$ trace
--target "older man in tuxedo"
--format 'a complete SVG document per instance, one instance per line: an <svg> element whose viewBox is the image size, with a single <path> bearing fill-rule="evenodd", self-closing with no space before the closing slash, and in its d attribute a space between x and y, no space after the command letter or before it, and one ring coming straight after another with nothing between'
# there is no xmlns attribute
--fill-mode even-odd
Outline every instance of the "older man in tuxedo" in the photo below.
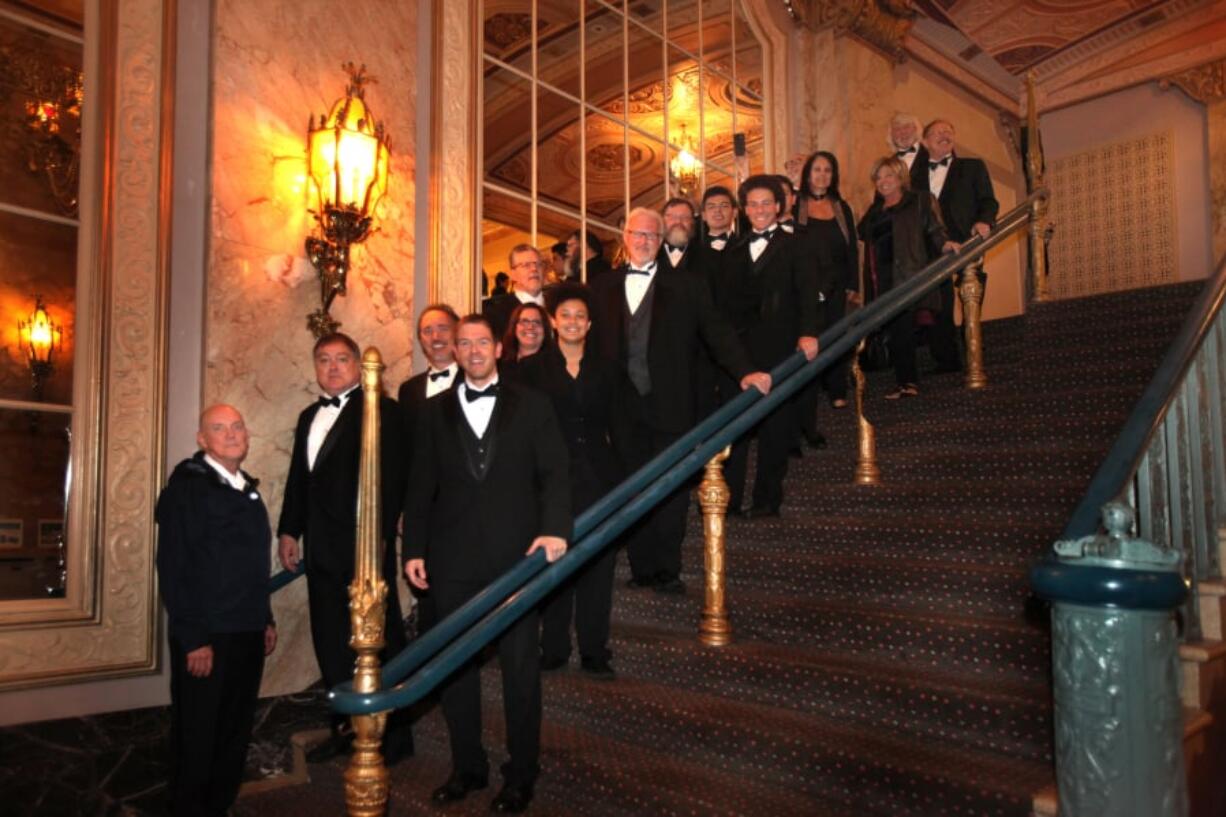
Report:
<svg viewBox="0 0 1226 817"><path fill-rule="evenodd" d="M601 355L621 363L634 387L628 399L629 426L621 455L631 469L642 466L692 427L696 417L695 367L704 344L718 364L744 388L756 387L765 394L770 388L770 374L754 370L733 329L716 308L707 282L691 271L679 270L662 274L658 260L665 224L658 211L637 207L629 213L623 235L630 263L593 284L592 344ZM685 532L689 491L678 489L648 514L630 534L628 548L633 587L648 587L664 593L685 593L681 578L681 545Z"/></svg>
<svg viewBox="0 0 1226 817"><path fill-rule="evenodd" d="M280 562L288 570L296 570L302 557L298 540L303 539L312 640L323 679L328 688L352 679L356 655L349 646L350 628L348 588L354 573L358 480L364 395L360 388L360 352L355 340L339 332L321 337L314 346L313 359L317 382L324 394L299 414L277 532ZM388 588L384 659L401 651L407 645L397 592L398 561L395 552L396 532L405 480L403 420L393 399L380 397L384 557L383 572ZM407 710L389 717L384 750L389 765L414 752ZM330 738L308 751L308 761L322 762L349 751L353 739L346 720L334 715Z"/></svg>
<svg viewBox="0 0 1226 817"><path fill-rule="evenodd" d="M533 303L544 308L545 302L543 294L544 282L544 266L538 249L530 244L517 244L509 253L510 276L514 286L510 293L486 299L482 305L482 313L488 317L497 337L501 338L505 333L512 313L520 304Z"/></svg>
<svg viewBox="0 0 1226 817"><path fill-rule="evenodd" d="M542 549L551 563L565 552L572 530L567 448L551 403L544 394L512 381L500 381L496 363L501 350L486 316L470 315L460 321L456 336L456 357L464 375L452 390L426 404L416 430L409 489L405 497L405 573L415 587L432 591L440 618L452 613L527 555ZM495 812L518 813L528 807L538 773L541 717L539 611L533 608L500 637L498 642L509 758L502 768L505 785L490 806ZM488 760L482 744L479 664L475 660L460 670L441 692L442 706L451 741L452 774L431 796L437 805L457 801L488 784Z"/></svg>

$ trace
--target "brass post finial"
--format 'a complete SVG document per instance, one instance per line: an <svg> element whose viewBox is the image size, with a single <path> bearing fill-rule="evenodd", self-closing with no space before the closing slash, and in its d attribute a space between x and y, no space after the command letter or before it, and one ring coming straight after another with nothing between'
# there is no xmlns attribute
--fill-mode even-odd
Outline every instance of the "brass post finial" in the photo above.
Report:
<svg viewBox="0 0 1226 817"><path fill-rule="evenodd" d="M381 686L381 670L378 654L383 647L388 587L382 577L382 552L380 511L381 481L380 419L381 375L384 368L379 350L370 346L362 356L361 381L363 396L363 413L358 487L358 507L354 578L349 587L351 628L350 644L357 655L353 685L356 692L376 692ZM387 809L389 775L380 750L388 712L351 717L355 735L350 763L344 774L347 810L350 817L382 817Z"/></svg>
<svg viewBox="0 0 1226 817"><path fill-rule="evenodd" d="M731 643L731 627L726 607L725 590L725 557L726 545L725 518L731 495L722 472L722 464L730 455L730 445L713 457L705 467L704 477L697 490L703 516L705 549L704 554L705 582L704 606L699 629L699 639L705 646L723 646Z"/></svg>
<svg viewBox="0 0 1226 817"><path fill-rule="evenodd" d="M962 305L964 334L967 351L967 365L965 379L965 384L968 389L980 389L987 386L987 378L984 370L981 322L982 304L984 296L984 288L980 278L982 274L983 261L982 256L976 261L971 263L960 272L959 294Z"/></svg>
<svg viewBox="0 0 1226 817"><path fill-rule="evenodd" d="M875 428L867 420L864 413L864 400L866 385L866 380L859 361L868 339L861 339L852 358L851 371L855 386L855 401L858 437L858 457L854 479L856 485L880 485L880 471L876 463Z"/></svg>

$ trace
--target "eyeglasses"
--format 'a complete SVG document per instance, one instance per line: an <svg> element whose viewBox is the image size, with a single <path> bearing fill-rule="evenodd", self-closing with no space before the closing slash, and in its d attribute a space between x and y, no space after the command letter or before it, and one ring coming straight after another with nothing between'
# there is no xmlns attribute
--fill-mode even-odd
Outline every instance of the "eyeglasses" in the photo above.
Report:
<svg viewBox="0 0 1226 817"><path fill-rule="evenodd" d="M540 319L528 318L519 318L516 325L528 328L533 327L538 328L542 327L543 323Z"/></svg>
<svg viewBox="0 0 1226 817"><path fill-rule="evenodd" d="M661 237L661 234L656 232L640 231L629 231L628 234L631 238L642 241L659 241Z"/></svg>
<svg viewBox="0 0 1226 817"><path fill-rule="evenodd" d="M527 268L532 268L541 266L541 261L521 261L523 262L518 262L512 265L512 269Z"/></svg>

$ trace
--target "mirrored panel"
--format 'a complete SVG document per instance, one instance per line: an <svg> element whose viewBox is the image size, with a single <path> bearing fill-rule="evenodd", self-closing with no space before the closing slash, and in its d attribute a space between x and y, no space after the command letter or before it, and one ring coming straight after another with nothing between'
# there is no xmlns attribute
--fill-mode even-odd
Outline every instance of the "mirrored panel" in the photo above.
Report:
<svg viewBox="0 0 1226 817"><path fill-rule="evenodd" d="M732 25L730 0L705 0L701 5L702 24L701 31L702 52L701 56L705 65L709 68L725 74L731 79L733 72L732 47Z"/></svg>
<svg viewBox="0 0 1226 817"><path fill-rule="evenodd" d="M537 80L577 98L580 93L579 80L581 73L575 70L577 56L580 52L580 18L585 0L553 0L549 2L539 2L537 7L538 35Z"/></svg>
<svg viewBox="0 0 1226 817"><path fill-rule="evenodd" d="M542 259L546 261L546 285L553 284L575 277L576 260L568 256L564 257L555 252L555 248L561 251L575 233L581 230L580 220L572 214L545 205L538 207L538 234L537 245L541 252Z"/></svg>
<svg viewBox="0 0 1226 817"><path fill-rule="evenodd" d="M756 35L751 28L746 18L742 7L738 4L735 15L735 35L736 49L734 78L742 93L748 92L760 100L762 93L762 49Z"/></svg>
<svg viewBox="0 0 1226 817"><path fill-rule="evenodd" d="M624 17L607 6L588 0L588 10L584 26L584 36L585 44L583 66L585 73L585 99L588 103L603 107L615 101L620 102L624 94ZM578 59L576 54L571 59L572 67Z"/></svg>
<svg viewBox="0 0 1226 817"><path fill-rule="evenodd" d="M660 140L664 138L664 114L666 102L665 60L664 41L659 37L638 26L630 25L627 33L629 75L626 101L615 100L604 109L619 117L624 117L631 128Z"/></svg>
<svg viewBox="0 0 1226 817"><path fill-rule="evenodd" d="M529 200L486 188L483 192L482 211L483 215L482 226L481 267L483 297L487 297L498 284L499 273L506 275L509 271L509 252L515 246L522 243L533 243L532 226L532 209Z"/></svg>
<svg viewBox="0 0 1226 817"><path fill-rule="evenodd" d="M556 92L545 90L542 86L538 92L537 113L537 193L539 201L567 208L576 215L581 210L581 187L580 180L582 161L580 122L581 109L578 103Z"/></svg>
<svg viewBox="0 0 1226 817"><path fill-rule="evenodd" d="M506 69L494 67L486 74L484 86L483 148L486 179L527 195L531 194L532 103L533 86L530 80Z"/></svg>
<svg viewBox="0 0 1226 817"><path fill-rule="evenodd" d="M482 23L483 49L485 54L512 65L529 74L531 69L533 10L531 0L497 0L484 3L484 13Z"/></svg>
<svg viewBox="0 0 1226 817"><path fill-rule="evenodd" d="M663 142L632 133L629 138L629 163L631 198L631 208L643 206L660 209L667 198L665 182L668 156Z"/></svg>
<svg viewBox="0 0 1226 817"><path fill-rule="evenodd" d="M626 6L626 13L631 21L660 36L664 36L663 14L664 8L664 0L630 0Z"/></svg>
<svg viewBox="0 0 1226 817"><path fill-rule="evenodd" d="M695 56L699 55L701 47L699 29L699 8L701 4L696 0L667 0L667 36L671 43L685 49Z"/></svg>
<svg viewBox="0 0 1226 817"><path fill-rule="evenodd" d="M0 494L0 600L59 597L64 594L65 509L69 482L70 414L0 409L0 483L6 487Z"/></svg>
<svg viewBox="0 0 1226 817"><path fill-rule="evenodd" d="M625 143L626 131L623 123L604 114L589 112L585 118L586 140L586 215L589 220L615 225L624 213L626 157Z"/></svg>

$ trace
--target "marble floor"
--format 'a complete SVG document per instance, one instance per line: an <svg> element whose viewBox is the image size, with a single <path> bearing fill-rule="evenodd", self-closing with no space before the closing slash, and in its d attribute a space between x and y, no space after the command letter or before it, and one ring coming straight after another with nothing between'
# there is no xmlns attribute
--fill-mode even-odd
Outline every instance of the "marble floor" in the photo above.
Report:
<svg viewBox="0 0 1226 817"><path fill-rule="evenodd" d="M158 707L0 728L0 813L9 817L158 817L166 814L169 730L169 709ZM295 770L291 735L324 726L328 717L322 686L299 694L263 700L259 704L244 784L246 789L267 789L292 776Z"/></svg>

